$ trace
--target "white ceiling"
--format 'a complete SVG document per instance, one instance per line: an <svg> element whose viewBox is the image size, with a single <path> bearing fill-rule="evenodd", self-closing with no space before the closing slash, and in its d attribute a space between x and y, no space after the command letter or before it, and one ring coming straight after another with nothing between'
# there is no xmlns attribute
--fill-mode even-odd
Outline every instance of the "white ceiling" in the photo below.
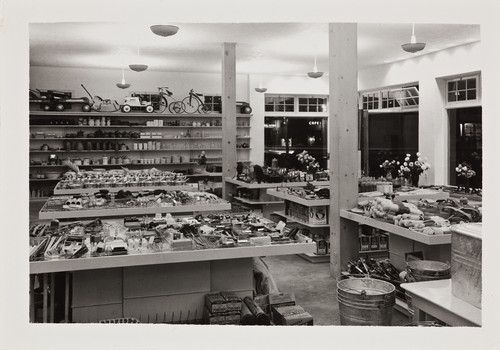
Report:
<svg viewBox="0 0 500 350"><path fill-rule="evenodd" d="M324 23L170 23L179 26L178 34L170 37L160 37L151 32L148 25L120 23L32 23L30 27L30 65L42 66L98 68L118 69L132 63L147 63L151 70L177 72L221 72L222 42L236 42L237 73L268 73L296 75L311 71L317 54L318 70L328 72L328 24ZM403 51L400 44L410 42L411 24L358 24L358 69L410 58L480 40L480 25L460 24L415 24L416 41L427 43L424 50L414 55ZM140 58L136 55L140 47Z"/></svg>

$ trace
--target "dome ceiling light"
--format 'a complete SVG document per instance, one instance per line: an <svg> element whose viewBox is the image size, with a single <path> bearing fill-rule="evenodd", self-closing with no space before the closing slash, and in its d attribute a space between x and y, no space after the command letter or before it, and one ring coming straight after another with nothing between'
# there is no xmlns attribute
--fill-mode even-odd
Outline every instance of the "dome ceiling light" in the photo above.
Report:
<svg viewBox="0 0 500 350"><path fill-rule="evenodd" d="M129 88L131 84L127 83L126 83L124 75L124 69L122 66L122 76L121 83L117 83L116 85L118 88L125 89Z"/></svg>
<svg viewBox="0 0 500 350"><path fill-rule="evenodd" d="M267 88L263 87L262 84L262 79L260 75L259 87L256 87L255 90L256 91L260 93L263 93L267 91Z"/></svg>
<svg viewBox="0 0 500 350"><path fill-rule="evenodd" d="M415 33L415 26L416 25L412 24L412 34L410 43L402 44L401 46L404 51L412 53L415 53L424 49L426 45L425 43L417 43Z"/></svg>
<svg viewBox="0 0 500 350"><path fill-rule="evenodd" d="M310 78L314 78L315 79L323 76L324 73L323 72L319 72L317 68L316 60L316 56L315 54L314 61L314 65L313 70L312 72L308 72L307 74Z"/></svg>
<svg viewBox="0 0 500 350"><path fill-rule="evenodd" d="M139 72L145 71L148 67L148 65L144 64L131 64L130 63L129 68L134 71ZM140 49L138 46L137 53L138 61L140 61Z"/></svg>
<svg viewBox="0 0 500 350"><path fill-rule="evenodd" d="M178 32L179 28L177 26L171 25L154 25L150 27L151 31L155 34L164 37L166 37L174 35Z"/></svg>

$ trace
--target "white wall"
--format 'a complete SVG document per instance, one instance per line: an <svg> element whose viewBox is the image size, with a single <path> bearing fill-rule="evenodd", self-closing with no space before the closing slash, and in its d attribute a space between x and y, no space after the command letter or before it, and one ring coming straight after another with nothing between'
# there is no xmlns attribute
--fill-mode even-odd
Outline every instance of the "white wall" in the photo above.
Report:
<svg viewBox="0 0 500 350"><path fill-rule="evenodd" d="M121 81L121 70L74 68L44 67L30 67L30 88L68 90L73 91L74 97L88 96L80 85L82 82L90 93L105 98L116 99L119 103L123 103L123 99L132 92L155 92L160 86L168 86L176 99L181 99L186 96L191 88L200 93L208 93L220 94L222 89L222 74L210 73L193 73L161 72L148 70L141 72L134 72L127 68L125 72L126 82L131 84L130 88L123 90L116 87L116 83ZM237 100L248 101L247 81L248 76L240 74L237 77Z"/></svg>
<svg viewBox="0 0 500 350"><path fill-rule="evenodd" d="M481 71L481 56L483 55L481 43L476 42L425 55L411 59L365 69L358 72L358 87L360 91L413 82L419 82L420 99L419 114L419 151L430 160L432 168L427 175L421 178L421 184L448 184L448 116L446 111L443 91L444 87L443 81L437 78L472 72Z"/></svg>

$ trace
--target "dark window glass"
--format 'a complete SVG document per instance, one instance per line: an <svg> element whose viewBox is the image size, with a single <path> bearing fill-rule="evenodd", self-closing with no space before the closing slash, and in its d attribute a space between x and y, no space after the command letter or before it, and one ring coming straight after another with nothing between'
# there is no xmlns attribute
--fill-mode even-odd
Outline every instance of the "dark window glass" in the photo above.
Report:
<svg viewBox="0 0 500 350"><path fill-rule="evenodd" d="M299 104L307 104L307 99L305 98L299 98Z"/></svg>
<svg viewBox="0 0 500 350"><path fill-rule="evenodd" d="M466 100L466 93L463 91L459 91L458 93L457 100L460 101Z"/></svg>
<svg viewBox="0 0 500 350"><path fill-rule="evenodd" d="M318 106L314 105L310 105L312 106L309 106L309 112L317 112L318 110Z"/></svg>
<svg viewBox="0 0 500 350"><path fill-rule="evenodd" d="M221 96L215 96L214 98L214 102L217 103L221 103Z"/></svg>
<svg viewBox="0 0 500 350"><path fill-rule="evenodd" d="M268 112L273 112L274 110L274 106L272 105L267 105L266 103L265 107L265 111Z"/></svg>
<svg viewBox="0 0 500 350"><path fill-rule="evenodd" d="M275 111L282 112L284 111L284 107L283 105L280 105L276 106L276 107Z"/></svg>
<svg viewBox="0 0 500 350"><path fill-rule="evenodd" d="M476 79L467 79L467 88L470 89L475 89L476 87Z"/></svg>
<svg viewBox="0 0 500 350"><path fill-rule="evenodd" d="M476 98L476 90L468 90L467 93L467 100L475 100Z"/></svg>
<svg viewBox="0 0 500 350"><path fill-rule="evenodd" d="M212 96L205 96L205 103L212 103Z"/></svg>
<svg viewBox="0 0 500 350"><path fill-rule="evenodd" d="M457 100L456 97L455 92L449 92L448 95L448 100L449 102L453 102Z"/></svg>
<svg viewBox="0 0 500 350"><path fill-rule="evenodd" d="M301 105L299 107L299 112L307 112L307 106Z"/></svg>
<svg viewBox="0 0 500 350"><path fill-rule="evenodd" d="M448 91L452 91L456 90L456 82L448 82Z"/></svg>
<svg viewBox="0 0 500 350"><path fill-rule="evenodd" d="M292 105L293 106L287 105L285 105L284 108L285 108L284 111L289 112L293 112L294 110L294 106Z"/></svg>
<svg viewBox="0 0 500 350"><path fill-rule="evenodd" d="M465 90L466 86L466 81L464 80L460 80L457 82L458 90Z"/></svg>

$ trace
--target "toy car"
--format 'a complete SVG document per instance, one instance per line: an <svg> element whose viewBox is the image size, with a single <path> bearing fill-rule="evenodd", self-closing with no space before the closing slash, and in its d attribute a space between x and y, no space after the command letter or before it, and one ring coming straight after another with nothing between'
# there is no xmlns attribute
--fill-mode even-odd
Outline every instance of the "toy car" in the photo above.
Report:
<svg viewBox="0 0 500 350"><path fill-rule="evenodd" d="M44 91L37 89L30 89L29 92L30 103L39 103L42 110L47 111L63 111L66 109L70 109L73 103L81 104L81 110L85 112L90 112L90 102L88 98L84 97L77 98L73 98L71 92L65 92L61 91L49 90Z"/></svg>
<svg viewBox="0 0 500 350"><path fill-rule="evenodd" d="M152 113L154 110L152 103L147 101L143 101L140 97L136 96L129 96L131 97L126 97L124 103L121 107L121 111L125 113L129 113L133 108L136 109L144 109L148 113Z"/></svg>

